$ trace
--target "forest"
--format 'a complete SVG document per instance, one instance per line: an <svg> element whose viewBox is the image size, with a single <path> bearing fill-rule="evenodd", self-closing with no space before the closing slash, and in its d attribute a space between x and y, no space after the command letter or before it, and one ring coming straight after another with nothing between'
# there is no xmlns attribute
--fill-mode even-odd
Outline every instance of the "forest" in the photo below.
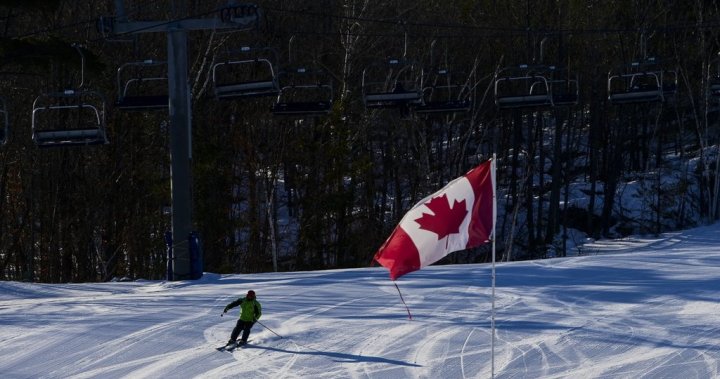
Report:
<svg viewBox="0 0 720 379"><path fill-rule="evenodd" d="M167 103L168 36L139 29L117 33L118 22L212 20L239 27L194 29L187 33L188 74L192 114L192 225L202 242L204 270L220 274L365 267L409 207L495 154L497 158L497 255L506 261L566 256L573 237L612 238L636 233L653 234L714 222L718 217L720 195L718 113L720 94L720 10L716 1L618 0L613 1L321 0L307 2L274 0L256 2L168 0L67 1L63 0L0 0L0 8L0 230L0 280L47 282L83 282L165 277L168 263L165 236L171 226L171 126ZM488 245L450 255L445 263L489 262ZM632 213L622 201L630 182L643 208ZM85 141L77 146L56 142L68 128ZM127 105L135 91L160 102ZM68 89L87 90L98 97L78 99ZM253 17L257 20L248 25L236 21ZM252 96L236 96L238 91L253 91Z"/></svg>

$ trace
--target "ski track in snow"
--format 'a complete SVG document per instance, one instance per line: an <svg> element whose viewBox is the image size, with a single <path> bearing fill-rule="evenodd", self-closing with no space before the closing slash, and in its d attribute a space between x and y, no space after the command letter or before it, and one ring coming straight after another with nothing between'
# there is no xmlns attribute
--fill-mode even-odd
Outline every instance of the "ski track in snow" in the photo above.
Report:
<svg viewBox="0 0 720 379"><path fill-rule="evenodd" d="M386 271L382 268L240 275L207 274L196 282L137 282L83 284L34 284L0 281L0 377L9 379L42 378L320 378L488 378L492 374L490 265L430 266L397 281L414 318L410 320ZM635 237L612 241L599 241L583 246L583 256L538 261L501 263L497 266L495 368L496 378L720 378L720 333L717 271L720 266L720 225L715 225L651 238ZM214 350L228 339L237 318L237 308L220 317L224 306L250 289L256 290L263 307L262 324L254 325L250 345L230 353Z"/></svg>

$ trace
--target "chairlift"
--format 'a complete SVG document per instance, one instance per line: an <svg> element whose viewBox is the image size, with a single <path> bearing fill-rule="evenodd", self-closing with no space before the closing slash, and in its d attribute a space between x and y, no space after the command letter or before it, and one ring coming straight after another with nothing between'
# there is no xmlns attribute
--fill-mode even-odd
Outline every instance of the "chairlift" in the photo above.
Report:
<svg viewBox="0 0 720 379"><path fill-rule="evenodd" d="M333 90L332 83L328 75L319 70L308 70L304 68L300 68L293 71L287 71L279 74L279 80L282 86L275 103L270 110L274 115L285 116L320 115L328 114L331 111L333 102Z"/></svg>
<svg viewBox="0 0 720 379"><path fill-rule="evenodd" d="M421 82L422 74L417 66L411 62L405 62L398 59L391 59L385 62L368 66L363 70L362 85L362 92L363 98L366 108L393 108L402 107L410 105L421 105L423 101Z"/></svg>
<svg viewBox="0 0 720 379"><path fill-rule="evenodd" d="M280 90L276 72L277 53L272 48L258 48L244 47L237 51L227 52L234 57L213 64L212 69L212 77L215 96L219 99L233 99L250 97L277 96Z"/></svg>
<svg viewBox="0 0 720 379"><path fill-rule="evenodd" d="M32 138L38 147L50 147L108 144L105 126L105 100L98 92L83 90L66 90L62 92L41 94L33 101L32 122Z"/></svg>
<svg viewBox="0 0 720 379"><path fill-rule="evenodd" d="M616 104L626 104L643 103L662 102L674 96L677 90L677 75L675 71L660 69L654 57L642 62L635 62L616 70L611 70L608 74L608 98L611 103Z"/></svg>
<svg viewBox="0 0 720 379"><path fill-rule="evenodd" d="M532 67L524 64L517 67L507 68L496 74L494 85L494 92L495 102L499 109L504 109L543 107L549 107L554 106L551 81L552 83L552 78L545 67Z"/></svg>
<svg viewBox="0 0 720 379"><path fill-rule="evenodd" d="M168 85L168 80L166 70L166 62L149 59L142 61L125 63L117 69L118 99L116 105L119 109L129 111L162 110L169 108ZM127 70L135 70L135 75L127 75Z"/></svg>
<svg viewBox="0 0 720 379"><path fill-rule="evenodd" d="M449 69L439 69L434 71L429 75L427 83L423 83L423 102L414 108L415 113L444 113L465 112L469 111L471 107L470 92L469 86L465 83L460 83L454 82Z"/></svg>
<svg viewBox="0 0 720 379"><path fill-rule="evenodd" d="M77 89L67 89L61 92L53 92L41 94L34 100L31 120L32 138L38 147L51 147L104 144L108 143L106 132L105 113L105 98L99 92L83 89L85 60L84 54L78 45L73 45L81 57L81 78Z"/></svg>

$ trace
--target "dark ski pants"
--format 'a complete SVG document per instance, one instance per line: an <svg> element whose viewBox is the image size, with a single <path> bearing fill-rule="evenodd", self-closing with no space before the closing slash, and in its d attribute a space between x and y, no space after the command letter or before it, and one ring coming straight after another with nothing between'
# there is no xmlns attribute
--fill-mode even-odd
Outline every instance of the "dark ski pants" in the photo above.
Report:
<svg viewBox="0 0 720 379"><path fill-rule="evenodd" d="M236 341L236 340L242 330L242 341L247 342L251 329L255 322L249 321L245 321L238 319L237 323L231 334L230 341Z"/></svg>

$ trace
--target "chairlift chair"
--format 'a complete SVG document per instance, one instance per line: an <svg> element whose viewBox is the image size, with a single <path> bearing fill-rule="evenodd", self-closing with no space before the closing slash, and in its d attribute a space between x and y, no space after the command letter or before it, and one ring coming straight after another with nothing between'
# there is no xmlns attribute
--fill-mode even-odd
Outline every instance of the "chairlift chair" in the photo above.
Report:
<svg viewBox="0 0 720 379"><path fill-rule="evenodd" d="M166 62L162 61L149 60L125 63L117 69L118 99L116 105L119 109L129 111L162 110L169 108L168 85L168 80L166 70ZM125 74L127 69L135 69L138 75L129 77Z"/></svg>
<svg viewBox="0 0 720 379"><path fill-rule="evenodd" d="M212 67L212 77L215 96L219 99L233 99L250 97L277 96L280 90L276 72L277 53L273 49L267 48L256 48L244 47L237 51L227 53L240 58L232 58L216 63Z"/></svg>
<svg viewBox="0 0 720 379"><path fill-rule="evenodd" d="M422 90L420 83L422 75L416 64L409 62L405 62L398 59L391 59L385 62L368 66L363 70L362 83L362 92L363 98L366 108L393 108L418 105L421 105L423 101Z"/></svg>
<svg viewBox="0 0 720 379"><path fill-rule="evenodd" d="M80 83L73 89L67 89L61 92L51 92L42 94L34 99L31 120L32 138L38 147L50 147L107 144L105 117L105 97L98 92L84 89L84 79L85 57L80 46L76 44L73 46L81 57Z"/></svg>
<svg viewBox="0 0 720 379"><path fill-rule="evenodd" d="M108 144L105 125L105 100L98 92L83 90L66 90L62 92L41 94L33 101L32 122L32 138L38 147L51 147Z"/></svg>
<svg viewBox="0 0 720 379"><path fill-rule="evenodd" d="M614 104L642 103L651 102L659 102L663 101L663 92L660 77L657 72L643 72L637 73L614 75L610 76L608 82L609 101Z"/></svg>
<svg viewBox="0 0 720 379"><path fill-rule="evenodd" d="M677 92L677 76L675 71L664 70L658 67L655 59L651 58L643 62L634 62L622 69L608 72L608 98L611 103L616 104L629 104L662 102L671 97Z"/></svg>
<svg viewBox="0 0 720 379"><path fill-rule="evenodd" d="M280 73L279 76L282 87L278 95L277 100L272 107L271 111L274 115L285 116L322 115L327 114L331 111L333 102L333 90L332 83L329 77L320 70L315 70L311 71L304 68L300 68L290 72ZM287 80L287 84L283 83Z"/></svg>
<svg viewBox="0 0 720 379"><path fill-rule="evenodd" d="M551 81L552 78L548 79L548 73L543 69L534 68L527 65L504 69L496 75L494 85L494 92L495 102L499 109L529 108L536 107L549 107L554 105L552 92Z"/></svg>
<svg viewBox="0 0 720 379"><path fill-rule="evenodd" d="M443 113L466 112L470 110L471 106L471 101L469 97L469 87L464 83L460 84L453 82L449 70L445 69L434 70L427 83L423 85L423 102L415 107L414 111L421 114L434 113Z"/></svg>

